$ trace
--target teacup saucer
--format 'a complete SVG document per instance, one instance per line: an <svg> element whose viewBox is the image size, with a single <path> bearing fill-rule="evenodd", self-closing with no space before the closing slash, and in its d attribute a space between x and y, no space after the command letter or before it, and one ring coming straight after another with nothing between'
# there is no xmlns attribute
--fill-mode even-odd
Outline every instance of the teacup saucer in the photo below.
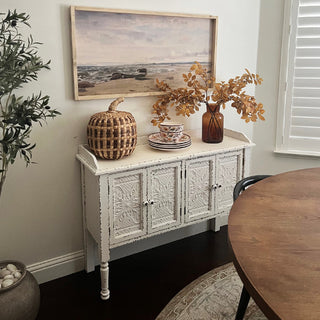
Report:
<svg viewBox="0 0 320 320"><path fill-rule="evenodd" d="M183 132L181 138L177 141L164 141L161 137L159 132L156 133L150 134L148 137L148 141L160 145L174 145L178 146L187 142L191 141L191 138L188 134L184 133Z"/></svg>
<svg viewBox="0 0 320 320"><path fill-rule="evenodd" d="M172 148L158 147L150 145L149 146L154 149L156 150L163 151L176 151L188 148L192 145L191 144L183 147Z"/></svg>

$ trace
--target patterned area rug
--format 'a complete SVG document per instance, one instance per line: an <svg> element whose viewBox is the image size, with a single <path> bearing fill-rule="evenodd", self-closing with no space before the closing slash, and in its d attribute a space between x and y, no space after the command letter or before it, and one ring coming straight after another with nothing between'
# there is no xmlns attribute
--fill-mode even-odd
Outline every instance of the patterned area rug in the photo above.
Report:
<svg viewBox="0 0 320 320"><path fill-rule="evenodd" d="M167 305L158 316L155 320L234 320L242 289L242 283L232 263L230 263L221 267L214 269L200 277L179 292ZM266 318L251 298L246 313L244 320L266 320Z"/></svg>

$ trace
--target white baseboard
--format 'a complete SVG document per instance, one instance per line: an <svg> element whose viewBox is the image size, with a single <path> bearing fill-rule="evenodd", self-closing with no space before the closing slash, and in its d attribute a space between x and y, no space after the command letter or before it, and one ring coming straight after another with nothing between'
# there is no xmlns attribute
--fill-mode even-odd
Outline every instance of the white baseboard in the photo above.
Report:
<svg viewBox="0 0 320 320"><path fill-rule="evenodd" d="M84 250L75 252L36 263L27 266L28 271L34 275L39 284L53 280L84 270ZM210 229L209 222L206 221L195 225L156 236L153 238L143 240L123 246L115 248L111 250L111 260L115 260L123 257L162 245L200 233ZM222 216L216 219L216 223L215 230L218 231L220 227L227 224L228 216ZM98 258L97 263L98 265Z"/></svg>
<svg viewBox="0 0 320 320"><path fill-rule="evenodd" d="M27 266L27 270L33 274L39 284L53 280L84 270L84 251L81 250L76 252L70 253L65 255L42 261ZM115 248L111 250L111 261L155 247L193 235L208 230L205 223L194 226L184 229L167 233L153 237L155 238L141 240L138 242ZM99 258L96 256L96 265L99 265Z"/></svg>
<svg viewBox="0 0 320 320"><path fill-rule="evenodd" d="M54 258L46 260L27 266L27 270L33 274L37 280L39 284L46 282L69 275L73 273L78 272L84 269L84 250L78 251Z"/></svg>

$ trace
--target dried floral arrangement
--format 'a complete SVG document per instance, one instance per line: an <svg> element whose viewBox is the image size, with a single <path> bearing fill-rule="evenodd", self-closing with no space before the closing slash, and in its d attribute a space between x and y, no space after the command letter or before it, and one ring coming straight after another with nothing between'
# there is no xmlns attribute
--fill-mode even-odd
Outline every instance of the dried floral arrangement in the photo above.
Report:
<svg viewBox="0 0 320 320"><path fill-rule="evenodd" d="M153 107L153 111L154 117L151 121L154 126L159 126L159 124L165 120L170 120L169 112L169 108L174 107L177 115L189 116L199 110L201 103L218 105L225 108L227 102L232 101L231 106L236 108L237 112L242 115L241 118L247 122L261 120L265 120L263 114L265 111L262 103L257 103L254 97L246 94L243 89L249 84L260 85L263 81L258 74L254 74L245 69L246 73L226 81L216 82L215 77L211 76L207 69L202 66L199 62L195 62L191 67L188 73L182 75L187 85L186 88L173 89L164 81L156 80L156 84L159 89L166 93L157 99Z"/></svg>

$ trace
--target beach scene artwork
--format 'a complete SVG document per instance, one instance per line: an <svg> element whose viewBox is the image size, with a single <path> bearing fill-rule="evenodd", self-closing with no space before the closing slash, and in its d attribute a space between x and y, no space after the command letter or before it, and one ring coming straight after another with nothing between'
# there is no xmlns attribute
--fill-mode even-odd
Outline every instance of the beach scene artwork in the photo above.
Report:
<svg viewBox="0 0 320 320"><path fill-rule="evenodd" d="M213 66L214 49L213 20L208 18L154 14L145 14L94 10L72 7L72 20L75 98L79 100L107 98L123 96L136 96L159 95L159 90L156 86L156 79L164 80L172 87L186 86L181 74L187 72L195 61L199 62L211 71Z"/></svg>

